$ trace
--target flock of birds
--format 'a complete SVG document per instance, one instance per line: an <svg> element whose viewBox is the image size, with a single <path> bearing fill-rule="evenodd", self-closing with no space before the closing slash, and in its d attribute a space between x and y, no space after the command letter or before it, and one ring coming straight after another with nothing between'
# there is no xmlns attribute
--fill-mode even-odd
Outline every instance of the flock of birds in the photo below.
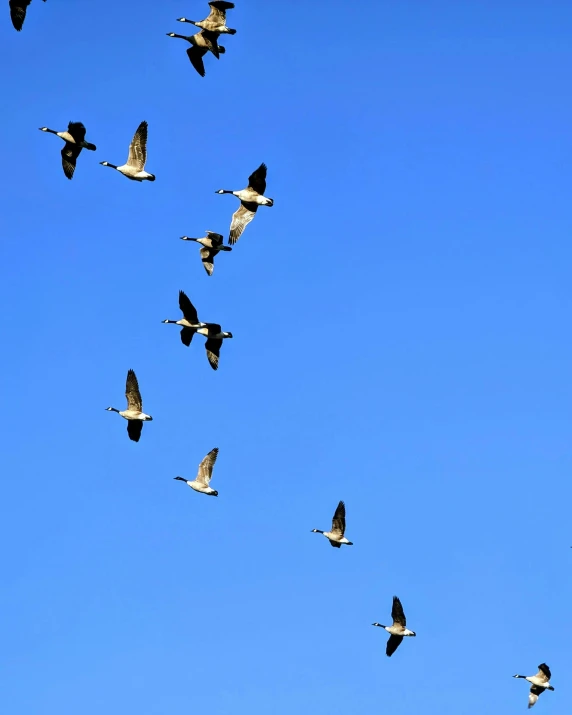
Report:
<svg viewBox="0 0 572 715"><path fill-rule="evenodd" d="M205 75L203 57L210 51L217 59L226 49L218 44L220 34L236 35L236 30L226 27L226 11L234 8L234 4L225 0L212 0L208 17L201 21L195 21L182 17L177 20L200 27L200 32L189 37L168 32L168 36L186 40L192 45L186 52L193 66L201 76ZM204 336L208 362L214 370L218 369L221 346L224 340L233 337L232 332L222 331L221 324L200 321L195 307L182 289L179 293L179 306L183 317L177 320L166 319L162 322L181 326L180 337L183 345L189 347L195 334ZM263 162L249 177L247 187L240 190L219 189L216 193L235 195L241 203L231 219L228 243L233 246L254 217L259 206L273 206L273 199L265 197L267 168ZM136 181L155 181L155 175L146 171L148 124L143 120L139 125L130 144L126 163L119 166L103 160L100 164L114 169L129 179ZM124 411L110 406L106 409L117 413L127 421L128 436L132 441L139 442L144 422L153 420L144 410L136 373L131 368L127 374L125 394L128 406ZM65 143L61 151L63 171L66 177L71 180L75 172L77 160L83 149L95 151L97 146L85 140L86 128L81 122L70 122L66 131L58 131L42 126L41 131L58 135ZM405 637L413 637L417 634L406 627L406 618L400 599L394 595L391 612L392 624L388 626L376 622L371 625L387 630L390 635L386 647L386 655L391 657ZM199 238L183 236L182 240L195 242L201 245L200 256L207 274L212 277L215 257L219 253L233 250L230 246L225 246L223 235L206 230L206 236ZM194 491L211 496L218 496L218 491L209 486L219 450L215 447L201 460L195 480L187 480L179 475L173 479L185 482ZM333 516L331 528L328 532L313 528L312 533L321 533L334 548L354 544L345 537L346 523L345 502L340 501ZM530 683L528 707L532 707L545 690L555 690L550 683L551 671L545 663L541 663L535 676L513 675ZM22 29L30 0L9 0L11 20L17 32Z"/></svg>

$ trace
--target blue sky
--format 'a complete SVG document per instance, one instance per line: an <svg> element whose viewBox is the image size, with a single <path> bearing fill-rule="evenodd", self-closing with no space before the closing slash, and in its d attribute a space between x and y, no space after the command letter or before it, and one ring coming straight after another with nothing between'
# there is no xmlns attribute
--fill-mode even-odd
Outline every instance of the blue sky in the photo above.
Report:
<svg viewBox="0 0 572 715"><path fill-rule="evenodd" d="M238 1L228 24L239 29L220 61L207 56L204 80L190 67L183 42L164 33L192 31L177 16L204 17L207 4L176 0L86 4L34 0L21 33L14 32L6 9L0 28L4 186L0 199L1 392L3 577L0 592L0 682L5 710L19 715L243 713L439 713L524 712L528 688L510 675L534 673L541 660L551 665L555 692L542 695L536 710L562 714L572 701L570 480L571 242L570 186L572 107L570 92L572 9L568 2L419 0L368 4L318 0L310 20L305 2ZM267 162L271 209L261 208L231 254L219 254L212 279L205 274L195 246L177 239L209 230L227 233L236 198L214 194L218 188L241 188L261 161ZM203 319L219 322L235 336L223 346L219 372L210 370L200 339L187 350L164 318L178 318L178 289L186 290ZM132 134L142 119L149 121L148 170L157 175L155 184L130 182L97 162L123 163ZM98 152L81 154L71 183L61 172L60 139L37 131L41 125L63 130L70 119L83 121ZM137 372L146 411L154 416L137 445L127 438L125 422L104 407L122 407L127 368ZM417 638L405 641L391 660L385 656L385 634L369 624L388 621L393 594L399 595ZM199 461L214 445L221 449L213 480L219 499L203 498L172 478L194 475ZM327 528L339 498L347 503L347 535L356 546L334 550L311 528Z"/></svg>

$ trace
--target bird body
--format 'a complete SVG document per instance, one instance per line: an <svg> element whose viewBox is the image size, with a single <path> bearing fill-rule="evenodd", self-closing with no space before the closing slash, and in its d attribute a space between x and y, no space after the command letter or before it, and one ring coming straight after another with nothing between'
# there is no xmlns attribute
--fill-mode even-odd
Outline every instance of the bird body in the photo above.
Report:
<svg viewBox="0 0 572 715"><path fill-rule="evenodd" d="M386 655L390 657L401 643L404 637L410 636L415 637L416 633L406 628L406 618L399 598L394 595L393 600L391 615L393 622L391 626L387 626L376 622L371 625L381 627L391 634L386 647Z"/></svg>
<svg viewBox="0 0 572 715"><path fill-rule="evenodd" d="M529 693L528 708L531 708L537 701L539 696L546 690L554 691L554 687L550 685L551 673L550 669L545 663L541 663L538 667L539 669L538 673L532 676L516 675L512 677L523 679L532 684Z"/></svg>
<svg viewBox="0 0 572 715"><path fill-rule="evenodd" d="M236 243L246 227L253 219L259 206L273 206L274 202L271 198L265 197L267 168L263 162L249 177L249 183L246 189L238 190L230 190L220 189L215 193L222 194L231 194L239 198L241 204L232 217L230 229L229 242L232 245Z"/></svg>
<svg viewBox="0 0 572 715"><path fill-rule="evenodd" d="M326 532L316 529L311 530L314 533L319 533L328 539L331 545L336 548L340 548L342 544L349 545L354 545L345 536L345 505L343 501L340 501L337 507L332 520L332 526L331 531Z"/></svg>
<svg viewBox="0 0 572 715"><path fill-rule="evenodd" d="M182 477L178 476L173 479L183 481L194 490L207 495L218 496L218 491L210 487L210 483L212 476L212 471L218 455L218 448L213 448L204 458L199 465L197 475L195 480L187 480Z"/></svg>
<svg viewBox="0 0 572 715"><path fill-rule="evenodd" d="M106 161L100 162L102 166L107 166L116 170L129 179L141 182L145 180L154 181L156 177L144 170L146 162L147 154L146 147L147 143L148 125L146 121L140 123L131 142L127 161L124 165L118 166L112 164Z"/></svg>
<svg viewBox="0 0 572 715"><path fill-rule="evenodd" d="M59 137L65 142L65 146L61 149L62 162L62 166L66 177L71 180L75 171L77 159L84 148L91 151L96 151L96 146L89 142L85 141L86 129L82 122L69 122L67 131L60 132L46 127L41 127L40 131L54 134Z"/></svg>
<svg viewBox="0 0 572 715"><path fill-rule="evenodd" d="M197 242L203 247L200 250L200 256L206 271L209 276L213 275L214 265L214 257L221 251L232 251L231 247L223 245L223 236L217 233L206 231L206 237L198 238L194 238L186 236L181 237L181 240Z"/></svg>
<svg viewBox="0 0 572 715"><path fill-rule="evenodd" d="M21 31L26 15L26 11L32 0L9 0L9 4L11 20L14 27L17 31Z"/></svg>
<svg viewBox="0 0 572 715"><path fill-rule="evenodd" d="M130 369L127 375L125 395L127 400L127 410L122 410L112 407L105 408L108 411L112 411L116 412L122 417L128 421L127 429L129 437L132 441L138 442L140 438L144 421L152 421L153 417L143 412L142 405L142 400L138 384L137 378L133 370Z"/></svg>

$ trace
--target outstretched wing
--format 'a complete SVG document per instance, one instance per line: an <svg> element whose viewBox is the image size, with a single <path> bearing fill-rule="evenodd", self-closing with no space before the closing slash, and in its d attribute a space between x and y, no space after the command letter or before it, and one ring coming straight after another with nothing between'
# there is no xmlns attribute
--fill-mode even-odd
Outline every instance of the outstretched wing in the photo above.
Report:
<svg viewBox="0 0 572 715"><path fill-rule="evenodd" d="M334 515L332 521L332 526L331 533L339 538L343 537L345 530L345 505L343 501L340 501L337 507Z"/></svg>
<svg viewBox="0 0 572 715"><path fill-rule="evenodd" d="M66 143L61 151L63 171L66 177L71 180L75 171L77 159L81 151L81 146L67 142Z"/></svg>
<svg viewBox="0 0 572 715"><path fill-rule="evenodd" d="M328 540L331 546L337 548L341 548L341 543L329 540Z"/></svg>
<svg viewBox="0 0 572 715"><path fill-rule="evenodd" d="M196 332L196 330L192 328L183 327L180 333L181 342L186 346L190 346L193 337Z"/></svg>
<svg viewBox="0 0 572 715"><path fill-rule="evenodd" d="M200 250L201 259L207 273L210 277L213 274L214 264L213 265L214 257L218 252L217 250L210 249L206 247L202 247Z"/></svg>
<svg viewBox="0 0 572 715"><path fill-rule="evenodd" d="M239 207L232 217L230 229L229 244L233 245L236 243L246 227L254 218L258 205L254 203L241 203Z"/></svg>
<svg viewBox="0 0 572 715"><path fill-rule="evenodd" d="M206 30L202 29L201 33L205 41L207 49L210 50L217 59L220 59L218 40L220 33ZM224 52L224 48L222 51Z"/></svg>
<svg viewBox="0 0 572 715"><path fill-rule="evenodd" d="M184 292L185 291L179 290L179 307L182 312L185 319L191 323L198 324L198 314L196 309L190 300Z"/></svg>
<svg viewBox="0 0 572 715"><path fill-rule="evenodd" d="M143 424L143 420L129 420L127 423L127 429L129 437L132 441L138 442L140 438L142 430Z"/></svg>
<svg viewBox="0 0 572 715"><path fill-rule="evenodd" d="M253 189L259 194L263 195L266 189L266 184L267 166L263 162L249 177L249 182L248 186Z"/></svg>
<svg viewBox="0 0 572 715"><path fill-rule="evenodd" d="M127 406L129 410L142 411L142 401L137 378L133 370L131 368L127 374L125 395L127 400Z"/></svg>
<svg viewBox="0 0 572 715"><path fill-rule="evenodd" d="M192 46L186 50L188 56L191 63L197 72L201 77L205 77L205 71L203 59L204 56L208 50L205 48Z"/></svg>
<svg viewBox="0 0 572 715"><path fill-rule="evenodd" d="M536 677L538 678L542 678L545 682L549 682L549 681L551 677L551 672L549 668L545 663L541 663L538 667L539 668L539 672L538 672Z"/></svg>
<svg viewBox="0 0 572 715"><path fill-rule="evenodd" d="M212 471L218 455L218 448L214 448L206 455L199 465L196 480L206 486L208 486L212 477Z"/></svg>
<svg viewBox="0 0 572 715"><path fill-rule="evenodd" d="M26 10L32 0L9 0L10 13L12 24L17 31L21 31L26 15Z"/></svg>
<svg viewBox="0 0 572 715"><path fill-rule="evenodd" d="M205 346L208 360L211 366L214 370L218 369L219 358L220 354L220 349L222 345L222 339L216 339L210 338L206 340Z"/></svg>
<svg viewBox="0 0 572 715"><path fill-rule="evenodd" d="M404 627L406 626L406 619L400 599L396 596L394 596L391 614L394 624L400 625Z"/></svg>
<svg viewBox="0 0 572 715"><path fill-rule="evenodd" d="M386 650L386 654L389 658L394 653L402 641L404 636L391 635L387 643Z"/></svg>
<svg viewBox="0 0 572 715"><path fill-rule="evenodd" d="M211 9L209 15L205 20L215 22L224 25L226 18L226 10L235 8L234 3L223 0L214 0L208 3Z"/></svg>
<svg viewBox="0 0 572 715"><path fill-rule="evenodd" d="M545 689L539 686L532 685L530 689L528 701L528 708L530 709L537 702L538 698L543 692Z"/></svg>
<svg viewBox="0 0 572 715"><path fill-rule="evenodd" d="M69 122L68 127L68 133L72 136L76 143L81 144L85 139L86 129L82 122Z"/></svg>
<svg viewBox="0 0 572 715"><path fill-rule="evenodd" d="M136 131L130 145L127 164L133 167L138 171L143 171L146 161L146 148L147 140L148 124L146 121L142 121Z"/></svg>

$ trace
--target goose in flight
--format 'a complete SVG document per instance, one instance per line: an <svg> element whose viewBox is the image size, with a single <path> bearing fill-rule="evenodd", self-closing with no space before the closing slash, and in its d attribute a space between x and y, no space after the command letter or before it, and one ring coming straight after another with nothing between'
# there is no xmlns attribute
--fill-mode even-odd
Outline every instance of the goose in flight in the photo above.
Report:
<svg viewBox="0 0 572 715"><path fill-rule="evenodd" d="M169 323L178 325L182 327L180 335L183 345L190 346L193 337L199 328L204 326L205 324L199 321L196 309L184 291L179 290L179 306L184 317L176 321L174 320L165 319L162 323Z"/></svg>
<svg viewBox="0 0 572 715"><path fill-rule="evenodd" d="M539 696L546 690L554 691L554 687L550 685L551 673L550 668L544 663L542 663L538 666L539 670L535 676L514 675L513 678L521 678L526 680L531 683L528 702L528 708L531 708L537 701Z"/></svg>
<svg viewBox="0 0 572 715"><path fill-rule="evenodd" d="M127 372L126 389L125 394L127 401L127 409L122 411L112 407L106 408L107 411L112 411L116 412L128 421L127 428L129 438L133 441L138 442L140 438L144 421L152 421L153 418L142 411L142 400L136 375L132 369Z"/></svg>
<svg viewBox="0 0 572 715"><path fill-rule="evenodd" d="M394 595L391 615L393 622L391 626L386 626L376 622L371 625L383 628L390 633L386 648L386 654L389 658L394 653L402 641L405 636L416 636L416 633L406 628L406 618L399 598Z"/></svg>
<svg viewBox="0 0 572 715"><path fill-rule="evenodd" d="M155 181L155 175L149 173L144 170L147 156L147 152L146 148L147 142L148 122L142 121L136 131L129 147L129 153L127 161L124 165L118 166L112 164L106 161L100 162L101 165L115 169L128 178L140 182L144 180Z"/></svg>
<svg viewBox="0 0 572 715"><path fill-rule="evenodd" d="M166 319L161 322L175 324L182 326L181 335L181 340L185 346L189 346L195 333L197 333L206 337L205 347L209 363L214 370L218 369L220 350L224 339L233 337L232 333L228 332L222 332L220 324L200 322L198 318L197 310L183 291L179 291L179 306L183 314L183 318L177 321Z"/></svg>
<svg viewBox="0 0 572 715"><path fill-rule="evenodd" d="M194 481L187 480L180 476L175 477L174 480L179 480L184 482L195 491L214 496L218 496L218 491L213 489L209 486L211 481L213 468L218 455L218 448L214 448L206 455L199 465L197 475Z"/></svg>
<svg viewBox="0 0 572 715"><path fill-rule="evenodd" d="M219 33L213 33L203 30L192 36L185 36L174 33L167 33L167 36L187 40L192 45L186 51L191 63L199 75L205 77L205 70L203 58L209 51L218 59L226 51L224 47L218 44Z"/></svg>
<svg viewBox="0 0 572 715"><path fill-rule="evenodd" d="M263 195L266 189L266 183L267 167L263 162L249 177L249 182L247 188L235 191L220 189L215 193L222 194L232 194L238 198L241 203L237 211L233 214L230 229L229 244L234 245L238 240L248 224L252 221L259 205L272 207L274 203L273 199L267 198Z"/></svg>
<svg viewBox="0 0 572 715"><path fill-rule="evenodd" d="M63 171L66 177L71 180L75 170L77 159L83 148L92 151L97 150L95 145L85 141L86 129L82 122L69 122L67 131L60 132L43 126L40 131L54 134L64 140L65 144L61 151Z"/></svg>
<svg viewBox="0 0 572 715"><path fill-rule="evenodd" d="M32 0L9 0L10 13L12 24L17 31L21 31L26 15L26 11Z"/></svg>
<svg viewBox="0 0 572 715"><path fill-rule="evenodd" d="M185 18L178 18L178 21L192 24L207 31L214 32L221 34L228 34L233 35L237 33L236 29L226 27L226 11L235 8L234 3L223 0L213 0L209 3L210 12L207 18L201 21L195 21Z"/></svg>
<svg viewBox="0 0 572 715"><path fill-rule="evenodd" d="M181 240L189 241L193 241L201 244L200 254L203 265L208 275L212 276L214 268L214 257L221 251L232 251L231 247L223 245L223 235L209 231L206 231L206 237L200 238L193 238L186 236L181 237Z"/></svg>
<svg viewBox="0 0 572 715"><path fill-rule="evenodd" d="M340 548L342 544L349 545L353 545L353 542L348 541L344 535L345 531L345 505L343 501L340 501L337 507L332 520L332 526L331 531L327 532L316 529L311 530L314 533L321 533L327 538L333 547Z"/></svg>

